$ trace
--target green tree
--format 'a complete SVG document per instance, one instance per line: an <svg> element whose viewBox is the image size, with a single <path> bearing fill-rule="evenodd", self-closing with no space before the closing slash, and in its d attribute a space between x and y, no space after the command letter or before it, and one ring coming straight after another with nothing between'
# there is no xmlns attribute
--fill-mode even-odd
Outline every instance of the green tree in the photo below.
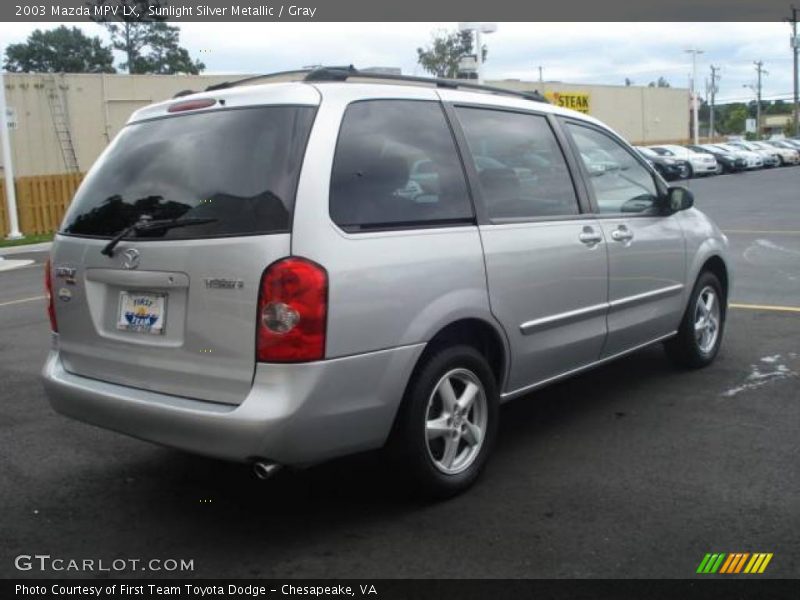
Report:
<svg viewBox="0 0 800 600"><path fill-rule="evenodd" d="M749 115L748 107L744 104L740 103L729 105L726 106L724 117L719 122L719 129L721 133L728 134L740 134L745 130L746 120Z"/></svg>
<svg viewBox="0 0 800 600"><path fill-rule="evenodd" d="M95 18L96 22L105 26L110 34L112 47L124 54L127 59L120 66L132 74L154 73L163 74L185 73L190 74L197 74L205 69L205 65L197 60L192 60L186 49L179 45L179 28L165 24L165 17L151 15L151 9L158 9L167 6L167 0L93 0L86 4L90 6L117 8L116 12Z"/></svg>
<svg viewBox="0 0 800 600"><path fill-rule="evenodd" d="M147 53L136 58L134 62L134 73L173 74L180 73L197 74L205 69L205 65L197 60L192 60L187 50L179 45L179 31L177 27L173 27L163 23L151 23L146 37Z"/></svg>
<svg viewBox="0 0 800 600"><path fill-rule="evenodd" d="M116 73L113 65L113 54L111 48L104 45L99 37L89 37L76 27L69 28L63 25L53 29L44 31L37 28L24 43L10 44L6 49L3 67L10 72Z"/></svg>
<svg viewBox="0 0 800 600"><path fill-rule="evenodd" d="M448 32L443 30L433 35L432 43L425 48L417 48L418 62L424 70L437 77L452 78L457 77L459 61L463 55L473 54L473 37L471 32L465 31ZM481 50L484 61L488 53L485 44Z"/></svg>

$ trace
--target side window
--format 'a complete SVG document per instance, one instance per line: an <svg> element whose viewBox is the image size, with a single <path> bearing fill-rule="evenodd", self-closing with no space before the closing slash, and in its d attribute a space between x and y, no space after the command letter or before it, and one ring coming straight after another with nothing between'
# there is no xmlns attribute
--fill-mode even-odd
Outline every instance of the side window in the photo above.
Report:
<svg viewBox="0 0 800 600"><path fill-rule="evenodd" d="M640 163L615 139L594 129L569 123L567 127L570 132L589 175L589 183L593 187L599 213L638 213L652 209L656 202L658 193L654 179L650 172Z"/></svg>
<svg viewBox="0 0 800 600"><path fill-rule="evenodd" d="M334 159L330 195L330 216L336 224L347 230L409 226L434 226L463 222L474 218L462 167L451 132L439 103L426 101L372 100L356 102L348 107L343 118Z"/></svg>
<svg viewBox="0 0 800 600"><path fill-rule="evenodd" d="M476 167L483 198L490 218L500 219L509 218L522 219L546 216L575 215L579 212L577 196L563 155L552 130L545 117L490 109L459 107L456 111Z"/></svg>

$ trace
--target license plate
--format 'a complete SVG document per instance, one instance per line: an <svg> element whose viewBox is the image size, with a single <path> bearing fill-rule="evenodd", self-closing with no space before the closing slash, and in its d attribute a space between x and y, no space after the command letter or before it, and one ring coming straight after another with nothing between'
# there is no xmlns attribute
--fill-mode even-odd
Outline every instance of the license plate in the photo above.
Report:
<svg viewBox="0 0 800 600"><path fill-rule="evenodd" d="M120 291L119 310L117 324L117 329L152 334L163 334L166 316L166 294Z"/></svg>

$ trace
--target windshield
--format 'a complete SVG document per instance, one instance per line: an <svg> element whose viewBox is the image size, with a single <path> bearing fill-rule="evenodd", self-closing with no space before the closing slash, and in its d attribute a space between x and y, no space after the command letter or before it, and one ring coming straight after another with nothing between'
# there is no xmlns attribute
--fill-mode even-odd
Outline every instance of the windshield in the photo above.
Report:
<svg viewBox="0 0 800 600"><path fill-rule="evenodd" d="M212 237L283 232L289 232L296 185L306 142L315 113L314 107L275 106L211 111L151 120L126 126L98 160L80 187L65 217L60 233L96 237L111 237L135 223L144 215L154 220L173 219L203 219L207 221L186 227L156 229L139 232L138 237L165 239Z"/></svg>
<svg viewBox="0 0 800 600"><path fill-rule="evenodd" d="M657 147L651 147L651 150L657 154L661 156L674 156L674 154L670 151L663 148Z"/></svg>

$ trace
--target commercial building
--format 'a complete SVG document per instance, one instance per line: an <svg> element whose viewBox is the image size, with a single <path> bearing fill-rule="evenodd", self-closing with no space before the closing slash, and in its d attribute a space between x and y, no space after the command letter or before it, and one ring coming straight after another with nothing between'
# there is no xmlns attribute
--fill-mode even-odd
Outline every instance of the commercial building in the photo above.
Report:
<svg viewBox="0 0 800 600"><path fill-rule="evenodd" d="M150 103L167 99L184 90L201 90L210 85L245 76L235 75L222 76L71 74L5 74L6 101L11 111L11 143L16 177L86 171L135 110ZM515 80L487 81L488 84L515 90L538 90L556 102L587 112L610 125L632 143L649 143L686 140L689 127L688 94L687 89L544 83Z"/></svg>

